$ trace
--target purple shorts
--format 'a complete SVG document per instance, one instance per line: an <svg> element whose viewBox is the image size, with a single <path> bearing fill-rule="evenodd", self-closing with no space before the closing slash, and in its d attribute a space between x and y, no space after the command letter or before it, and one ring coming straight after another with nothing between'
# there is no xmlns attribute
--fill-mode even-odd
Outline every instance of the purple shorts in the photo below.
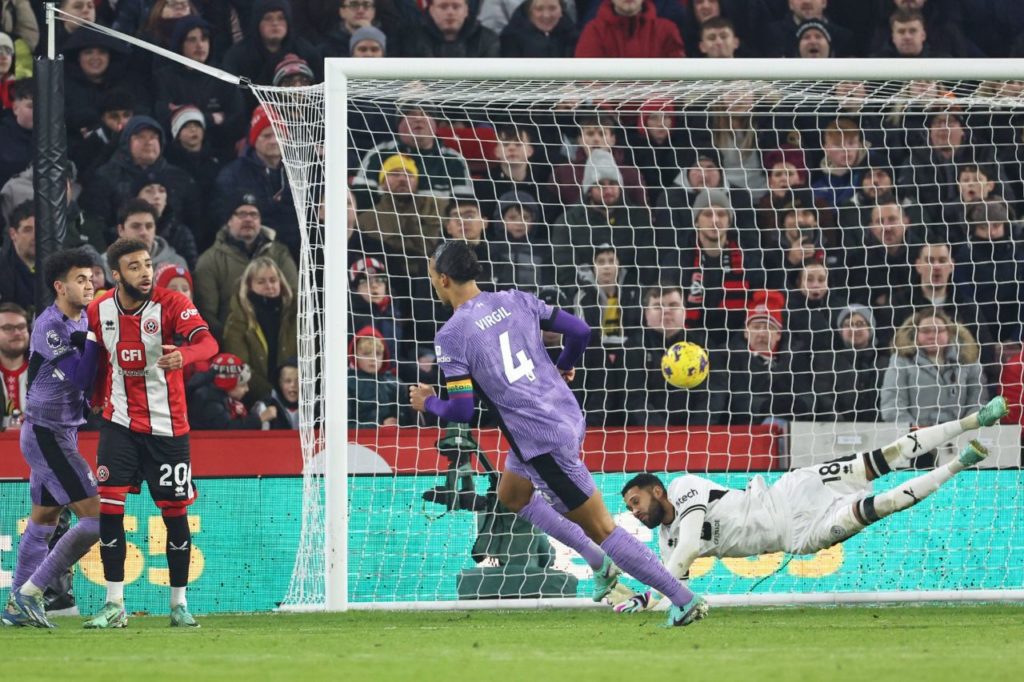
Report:
<svg viewBox="0 0 1024 682"><path fill-rule="evenodd" d="M594 479L582 460L580 454L582 443L582 434L578 441L568 443L550 452L532 457L524 461L513 451L508 452L505 462L505 471L513 473L531 481L536 489L540 491L554 508L562 514L575 509L592 496L596 490Z"/></svg>
<svg viewBox="0 0 1024 682"><path fill-rule="evenodd" d="M90 498L98 495L96 479L88 463L78 450L77 429L55 430L42 426L25 423L20 430L20 445L23 456L30 468L30 491L32 503L39 506L56 507Z"/></svg>

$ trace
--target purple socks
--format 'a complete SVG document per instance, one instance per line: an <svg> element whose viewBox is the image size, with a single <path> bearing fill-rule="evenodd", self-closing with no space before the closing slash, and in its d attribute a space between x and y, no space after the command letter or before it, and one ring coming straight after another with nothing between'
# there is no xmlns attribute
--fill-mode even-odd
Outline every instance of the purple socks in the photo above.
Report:
<svg viewBox="0 0 1024 682"><path fill-rule="evenodd" d="M656 556L649 548L624 529L617 526L600 546L623 571L666 596L675 606L685 606L695 596L665 569Z"/></svg>
<svg viewBox="0 0 1024 682"><path fill-rule="evenodd" d="M55 526L38 524L30 519L19 543L17 557L17 563L11 589L16 590L27 581L46 557L48 550L48 540L55 530Z"/></svg>
<svg viewBox="0 0 1024 682"><path fill-rule="evenodd" d="M44 588L49 585L61 574L80 560L99 539L99 519L95 517L79 518L79 520L57 543L49 554L30 578L33 584L40 588Z"/></svg>
<svg viewBox="0 0 1024 682"><path fill-rule="evenodd" d="M602 567L605 554L603 550L585 534L581 527L563 516L557 511L538 493L534 493L529 503L520 510L518 515L563 544L571 548L583 557L591 568L596 571Z"/></svg>

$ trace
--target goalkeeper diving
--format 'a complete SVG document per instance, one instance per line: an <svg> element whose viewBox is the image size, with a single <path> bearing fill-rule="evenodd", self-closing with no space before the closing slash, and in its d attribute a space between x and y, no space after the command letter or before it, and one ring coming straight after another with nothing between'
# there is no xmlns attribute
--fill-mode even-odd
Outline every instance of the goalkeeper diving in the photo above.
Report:
<svg viewBox="0 0 1024 682"><path fill-rule="evenodd" d="M686 580L692 563L699 557L745 557L782 551L792 554L812 554L841 543L884 518L914 506L966 468L974 466L987 456L987 450L974 439L961 450L957 459L879 494L872 494L872 481L889 473L893 466L924 454L966 432L998 423L1008 412L1004 397L995 397L978 412L960 419L913 431L886 446L868 453L858 453L788 472L769 487L761 476L753 476L745 490L730 489L690 473L676 477L666 486L657 476L643 472L627 482L621 492L626 506L636 519L651 529L658 529L661 560L672 575L680 581ZM608 596L616 611L628 613L661 608L656 592L635 593L620 583Z"/></svg>

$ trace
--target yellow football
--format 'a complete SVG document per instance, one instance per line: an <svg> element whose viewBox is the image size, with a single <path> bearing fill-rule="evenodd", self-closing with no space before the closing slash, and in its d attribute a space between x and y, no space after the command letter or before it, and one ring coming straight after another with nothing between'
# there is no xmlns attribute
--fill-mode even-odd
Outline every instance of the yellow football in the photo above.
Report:
<svg viewBox="0 0 1024 682"><path fill-rule="evenodd" d="M664 378L671 385L679 388L692 389L704 382L708 375L710 367L708 352L702 347L693 343L684 341L673 344L665 353L661 362L661 367Z"/></svg>

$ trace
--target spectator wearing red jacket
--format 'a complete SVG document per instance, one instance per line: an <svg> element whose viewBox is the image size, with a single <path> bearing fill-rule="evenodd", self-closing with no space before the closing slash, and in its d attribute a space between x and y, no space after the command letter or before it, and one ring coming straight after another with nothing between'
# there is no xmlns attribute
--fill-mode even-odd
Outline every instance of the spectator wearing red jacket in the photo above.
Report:
<svg viewBox="0 0 1024 682"><path fill-rule="evenodd" d="M1009 409L1009 417L1006 423L1013 423L1024 424L1024 353L1016 353L1004 362L1001 375L1000 386L1000 391L1007 401Z"/></svg>
<svg viewBox="0 0 1024 682"><path fill-rule="evenodd" d="M657 58L662 57L685 57L683 42L677 26L669 20L658 17L653 3L647 0L605 0L599 9L596 17L583 30L576 48L575 57Z"/></svg>

